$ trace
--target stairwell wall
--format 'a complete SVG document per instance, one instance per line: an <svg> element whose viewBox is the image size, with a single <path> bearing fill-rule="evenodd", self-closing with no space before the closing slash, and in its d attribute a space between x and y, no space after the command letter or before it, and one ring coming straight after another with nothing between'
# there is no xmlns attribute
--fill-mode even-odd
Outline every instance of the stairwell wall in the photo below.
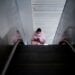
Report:
<svg viewBox="0 0 75 75"><path fill-rule="evenodd" d="M64 37L68 37L72 43L75 43L75 0L67 0L62 14L59 24L57 29L56 34L53 41L53 44L58 44Z"/></svg>
<svg viewBox="0 0 75 75"><path fill-rule="evenodd" d="M31 0L0 0L0 36L2 40L0 40L4 42L4 44L8 44L9 41L8 41L12 33L16 32L14 31L18 29L20 32L23 39L24 43L26 42L30 43L31 38L33 30L32 23L32 13L31 4Z"/></svg>

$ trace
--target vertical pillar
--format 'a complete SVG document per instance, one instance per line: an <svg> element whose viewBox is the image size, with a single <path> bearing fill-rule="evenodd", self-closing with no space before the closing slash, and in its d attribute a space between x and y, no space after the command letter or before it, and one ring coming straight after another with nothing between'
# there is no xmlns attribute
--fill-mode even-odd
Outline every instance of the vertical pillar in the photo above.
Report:
<svg viewBox="0 0 75 75"><path fill-rule="evenodd" d="M26 41L29 45L31 43L31 39L33 31L32 17L32 13L31 0L16 0L17 7L19 11L20 21L21 19L21 25L19 25L19 29L21 26L21 29L23 33L21 34L25 34L23 36L24 44Z"/></svg>

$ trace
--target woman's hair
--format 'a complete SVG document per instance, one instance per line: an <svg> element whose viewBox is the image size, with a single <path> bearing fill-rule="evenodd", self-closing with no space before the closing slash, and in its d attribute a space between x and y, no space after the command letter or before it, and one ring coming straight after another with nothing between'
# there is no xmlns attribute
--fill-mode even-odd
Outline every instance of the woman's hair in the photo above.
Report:
<svg viewBox="0 0 75 75"><path fill-rule="evenodd" d="M39 28L35 31L37 32L41 32L42 31L41 28Z"/></svg>
<svg viewBox="0 0 75 75"><path fill-rule="evenodd" d="M19 33L20 33L18 29L16 32Z"/></svg>

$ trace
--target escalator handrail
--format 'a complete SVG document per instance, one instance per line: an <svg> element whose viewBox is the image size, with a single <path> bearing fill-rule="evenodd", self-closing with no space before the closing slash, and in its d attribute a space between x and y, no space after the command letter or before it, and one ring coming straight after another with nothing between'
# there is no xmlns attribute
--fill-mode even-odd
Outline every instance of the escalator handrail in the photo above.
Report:
<svg viewBox="0 0 75 75"><path fill-rule="evenodd" d="M6 72L10 63L13 56L16 50L16 49L18 46L20 42L20 40L18 40L14 46L11 52L7 61L1 74L1 75L5 75Z"/></svg>
<svg viewBox="0 0 75 75"><path fill-rule="evenodd" d="M74 52L75 52L75 48L73 47L71 43L70 43L66 40L61 41L67 43L72 50Z"/></svg>

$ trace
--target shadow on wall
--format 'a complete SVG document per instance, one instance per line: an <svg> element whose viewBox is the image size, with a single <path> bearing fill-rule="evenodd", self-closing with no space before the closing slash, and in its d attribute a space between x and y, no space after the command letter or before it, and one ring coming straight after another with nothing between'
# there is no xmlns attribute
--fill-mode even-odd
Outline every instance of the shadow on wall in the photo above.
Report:
<svg viewBox="0 0 75 75"><path fill-rule="evenodd" d="M17 28L15 27L14 27L10 28L10 29L3 38L0 38L0 45L11 45L11 42L12 38L15 34L17 30Z"/></svg>
<svg viewBox="0 0 75 75"><path fill-rule="evenodd" d="M61 40L59 41L66 40L72 44L73 42L73 32L74 34L72 27L68 26L63 33L61 37Z"/></svg>
<svg viewBox="0 0 75 75"><path fill-rule="evenodd" d="M3 40L0 36L0 45L4 44L3 43Z"/></svg>

